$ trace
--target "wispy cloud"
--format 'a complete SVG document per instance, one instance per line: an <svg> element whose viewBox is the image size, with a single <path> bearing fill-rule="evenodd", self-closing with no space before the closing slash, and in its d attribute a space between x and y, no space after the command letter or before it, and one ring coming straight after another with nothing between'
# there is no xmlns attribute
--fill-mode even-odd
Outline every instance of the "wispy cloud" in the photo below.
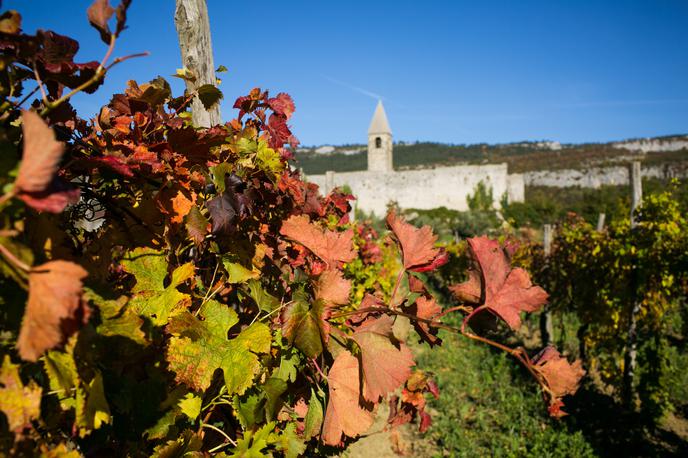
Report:
<svg viewBox="0 0 688 458"><path fill-rule="evenodd" d="M561 108L577 108L600 107L634 106L653 105L678 104L688 103L688 99L682 99L657 99L635 100L618 100L596 101L591 101L575 103L559 104L555 106Z"/></svg>
<svg viewBox="0 0 688 458"><path fill-rule="evenodd" d="M384 97L374 92L358 87L337 79L331 77L326 75L321 75L322 77L331 82L347 88L351 90L372 98L376 100L384 100Z"/></svg>

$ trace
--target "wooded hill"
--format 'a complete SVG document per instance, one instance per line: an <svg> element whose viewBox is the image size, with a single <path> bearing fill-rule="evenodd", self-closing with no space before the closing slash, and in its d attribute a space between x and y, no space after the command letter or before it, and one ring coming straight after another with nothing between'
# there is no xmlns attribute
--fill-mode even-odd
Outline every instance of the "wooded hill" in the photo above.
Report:
<svg viewBox="0 0 688 458"><path fill-rule="evenodd" d="M688 162L688 150L684 145L672 151L656 151L645 153L620 147L618 143L553 144L552 142L525 142L493 145L485 144L457 145L428 142L394 144L394 169L407 169L466 164L508 163L510 172L519 173L536 170L576 169L625 163L631 158L642 161L646 166L672 162ZM345 145L335 147L332 153L318 153L315 148L299 148L295 154L296 158L295 164L303 169L306 174L323 174L330 169L339 172L363 170L367 168L366 145ZM685 142L688 136L665 136L647 140L654 145Z"/></svg>

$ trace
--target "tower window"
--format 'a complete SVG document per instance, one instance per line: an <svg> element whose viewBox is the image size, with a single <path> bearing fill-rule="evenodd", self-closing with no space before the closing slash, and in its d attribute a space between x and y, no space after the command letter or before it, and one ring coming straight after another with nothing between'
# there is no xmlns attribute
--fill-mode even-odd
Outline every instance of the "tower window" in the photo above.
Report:
<svg viewBox="0 0 688 458"><path fill-rule="evenodd" d="M375 147L377 148L381 148L382 146L382 142L380 137L376 137L375 140Z"/></svg>

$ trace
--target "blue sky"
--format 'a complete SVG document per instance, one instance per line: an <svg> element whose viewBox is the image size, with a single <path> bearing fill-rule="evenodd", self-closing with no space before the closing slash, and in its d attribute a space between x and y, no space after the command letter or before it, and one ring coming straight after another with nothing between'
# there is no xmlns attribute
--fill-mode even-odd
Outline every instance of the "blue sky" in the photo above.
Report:
<svg viewBox="0 0 688 458"><path fill-rule="evenodd" d="M396 141L426 140L453 143L500 142L546 139L568 142L600 141L688 132L688 0L566 1L401 1L254 1L208 0L216 65L224 64L230 72L221 75L226 99L222 107L225 120L235 115L231 102L255 86L292 95L297 105L292 128L304 145L363 143L378 95L383 99ZM129 29L122 34L114 55L150 50L150 57L128 61L112 69L105 86L93 96L79 97L74 101L82 116L92 116L112 92L121 92L129 78L144 82L159 75L170 76L181 65L173 19L174 0L134 0L130 10ZM24 30L31 33L38 27L73 36L81 41L80 59L99 60L106 49L86 20L87 0L5 0L3 7L16 9L24 16ZM179 95L184 90L180 80L168 78Z"/></svg>

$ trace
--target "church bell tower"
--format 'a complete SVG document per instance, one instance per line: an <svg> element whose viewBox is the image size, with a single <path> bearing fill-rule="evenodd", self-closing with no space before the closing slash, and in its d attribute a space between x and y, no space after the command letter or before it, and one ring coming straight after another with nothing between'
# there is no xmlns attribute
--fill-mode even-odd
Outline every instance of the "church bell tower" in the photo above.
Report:
<svg viewBox="0 0 688 458"><path fill-rule="evenodd" d="M393 146L392 139L392 134L382 102L379 101L376 108L368 130L368 170L379 172L393 172L393 167L392 150Z"/></svg>

